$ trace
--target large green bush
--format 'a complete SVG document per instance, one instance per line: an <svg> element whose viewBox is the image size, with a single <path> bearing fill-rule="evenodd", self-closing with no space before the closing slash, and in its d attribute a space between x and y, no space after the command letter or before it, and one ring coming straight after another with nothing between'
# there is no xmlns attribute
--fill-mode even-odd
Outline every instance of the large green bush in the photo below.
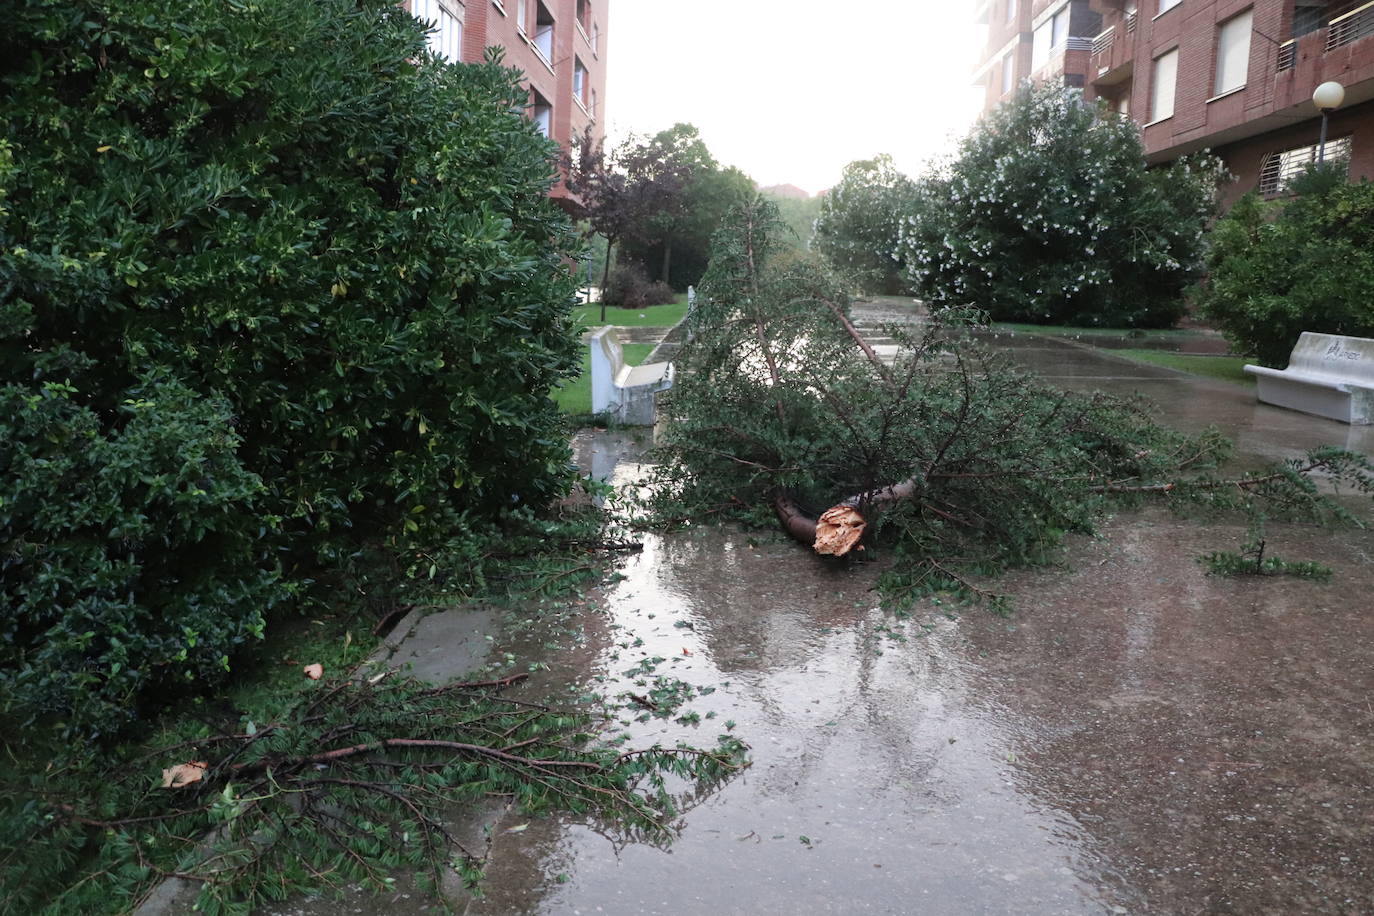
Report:
<svg viewBox="0 0 1374 916"><path fill-rule="evenodd" d="M12 160L0 158L0 459L5 501L0 506L0 698L13 714L102 729L129 715L163 683L215 677L238 642L260 632L263 611L311 582L348 567L369 548L431 543L460 525L484 526L513 506L539 505L567 487L568 452L549 391L577 367L569 313L575 282L562 266L576 239L547 196L554 149L519 112L527 97L503 66L447 66L427 52L420 25L390 0L236 3L223 0L20 0L0 7L0 113Z"/></svg>
<svg viewBox="0 0 1374 916"><path fill-rule="evenodd" d="M1266 203L1253 193L1241 199L1214 228L1208 260L1209 275L1199 294L1200 309L1226 336L1236 350L1256 356L1263 364L1282 368L1302 331L1311 331L1374 338L1374 183L1347 184L1342 170L1311 175L1295 183L1296 198Z"/></svg>
<svg viewBox="0 0 1374 916"><path fill-rule="evenodd" d="M1160 327L1170 326L1184 313L1183 291L1200 275L1204 224L1213 215L1220 165L1212 156L1180 160L1166 168L1147 169L1137 127L1128 119L1084 102L1079 91L1050 86L1034 89L1027 85L1010 101L991 113L963 142L958 157L923 180L899 250L916 294L938 305L972 305L987 310L995 320L1087 326Z"/></svg>

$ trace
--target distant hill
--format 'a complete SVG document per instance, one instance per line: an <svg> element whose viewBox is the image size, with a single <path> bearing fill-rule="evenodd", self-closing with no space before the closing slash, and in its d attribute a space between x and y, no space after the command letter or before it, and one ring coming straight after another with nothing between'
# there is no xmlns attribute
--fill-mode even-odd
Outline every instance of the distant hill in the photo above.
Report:
<svg viewBox="0 0 1374 916"><path fill-rule="evenodd" d="M796 199L809 199L811 196L808 192L792 184L782 184L766 187L761 187L758 189L760 193L776 197Z"/></svg>

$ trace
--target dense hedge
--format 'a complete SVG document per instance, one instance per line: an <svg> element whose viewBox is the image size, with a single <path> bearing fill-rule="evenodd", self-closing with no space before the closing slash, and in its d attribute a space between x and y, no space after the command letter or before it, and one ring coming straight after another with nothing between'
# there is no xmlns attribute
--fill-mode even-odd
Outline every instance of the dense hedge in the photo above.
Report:
<svg viewBox="0 0 1374 916"><path fill-rule="evenodd" d="M398 550L562 493L568 482L568 452L549 391L577 367L569 313L575 282L562 266L576 239L547 196L554 148L518 113L527 96L500 64L449 67L427 53L420 25L390 0L237 3L230 0L20 0L0 7L0 114L8 141L0 155L0 547L0 703L25 720L46 716L89 730L118 726L162 683L213 680L241 641L261 632L264 611L375 546Z"/></svg>
<svg viewBox="0 0 1374 916"><path fill-rule="evenodd" d="M1217 325L1237 351L1254 355L1267 366L1283 367L1303 330L1374 338L1374 183L1347 184L1343 164L1307 176L1294 184L1295 198L1265 203L1252 193L1241 199L1218 223L1211 237L1208 279L1200 291L1199 302L1203 314Z"/></svg>

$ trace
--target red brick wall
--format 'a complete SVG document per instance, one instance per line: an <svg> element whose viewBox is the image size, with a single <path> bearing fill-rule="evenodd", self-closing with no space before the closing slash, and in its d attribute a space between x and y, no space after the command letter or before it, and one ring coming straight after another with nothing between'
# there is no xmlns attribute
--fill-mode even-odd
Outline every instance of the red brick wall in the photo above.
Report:
<svg viewBox="0 0 1374 916"><path fill-rule="evenodd" d="M1238 179L1226 188L1223 195L1223 205L1228 207L1244 194L1257 188L1263 159L1270 153L1318 143L1320 120L1313 120L1271 132L1214 150ZM1374 179L1374 101L1334 112L1329 119L1328 139L1351 136L1350 179Z"/></svg>

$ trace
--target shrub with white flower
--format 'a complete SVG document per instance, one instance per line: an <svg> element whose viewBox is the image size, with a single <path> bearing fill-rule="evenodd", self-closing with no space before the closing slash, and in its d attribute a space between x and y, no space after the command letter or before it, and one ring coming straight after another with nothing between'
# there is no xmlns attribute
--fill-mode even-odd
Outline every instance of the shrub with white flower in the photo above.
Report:
<svg viewBox="0 0 1374 916"><path fill-rule="evenodd" d="M1184 314L1183 291L1201 275L1202 228L1216 212L1216 191L1225 173L1218 159L1206 154L1181 159L1167 167L1147 168L1137 126L1128 119L1084 100L1079 90L1026 86L1010 101L987 116L962 143L958 156L934 169L918 183L917 206L902 224L897 251L914 292L934 305L973 305L987 310L994 320L1083 326L1168 327Z"/></svg>

